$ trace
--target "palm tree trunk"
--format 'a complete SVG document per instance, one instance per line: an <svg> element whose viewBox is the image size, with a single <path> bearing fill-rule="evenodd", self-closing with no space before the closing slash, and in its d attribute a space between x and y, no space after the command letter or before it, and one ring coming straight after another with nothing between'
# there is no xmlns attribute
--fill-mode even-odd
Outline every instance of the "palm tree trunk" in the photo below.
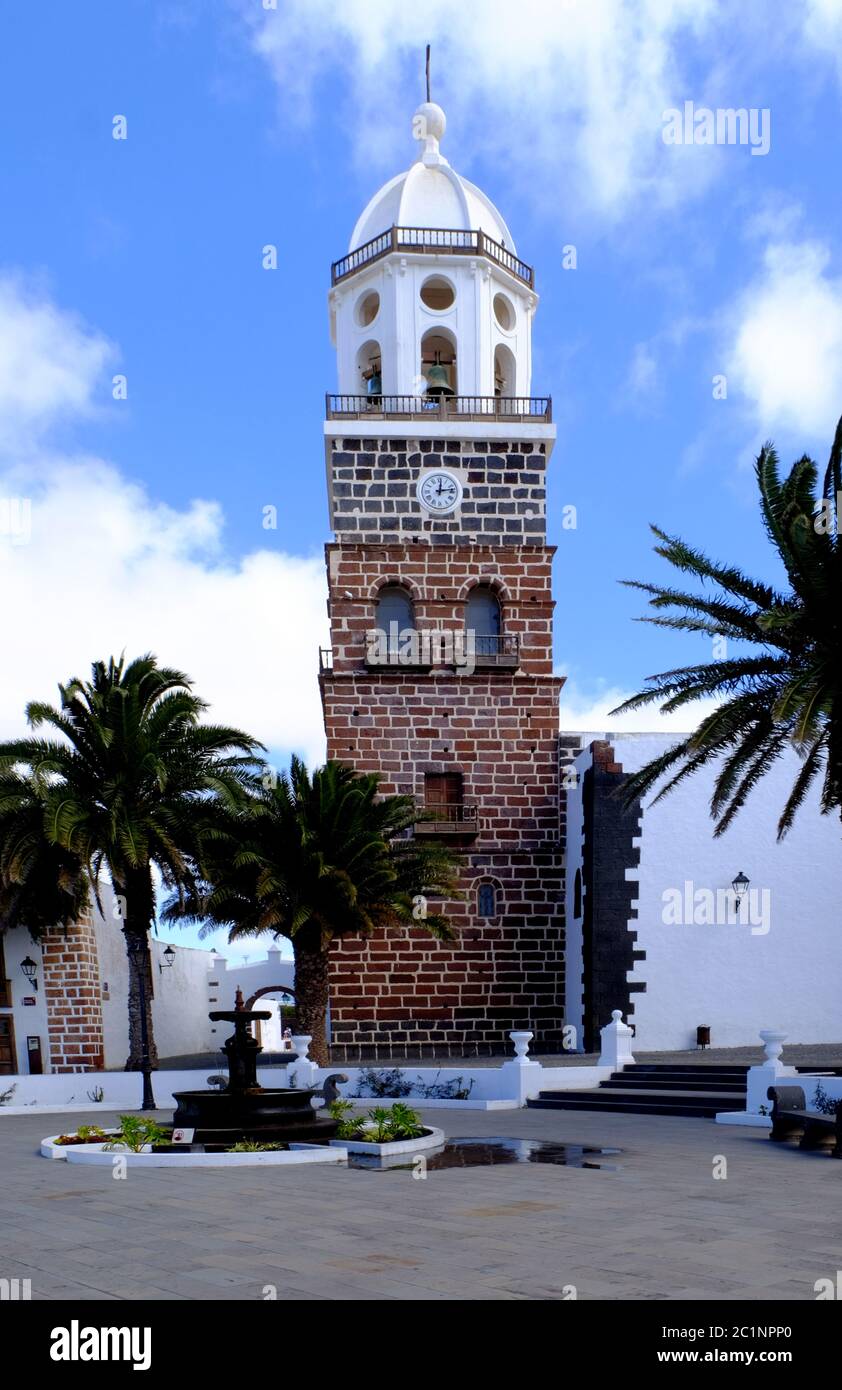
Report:
<svg viewBox="0 0 842 1390"><path fill-rule="evenodd" d="M154 991L149 944L149 936L154 914L154 899L149 867L128 872L126 880L123 909L125 942L128 960L128 993L129 1055L124 1070L137 1071L142 1070L144 1046L143 1033L143 1019L145 1014L146 1034L146 1049L151 1067L157 1067L158 1058L152 1014L152 1002Z"/></svg>
<svg viewBox="0 0 842 1390"><path fill-rule="evenodd" d="M329 992L329 965L330 943L321 941L321 932L315 939L311 934L297 933L292 938L295 961L296 1026L299 1033L312 1035L309 1056L320 1066L328 1066L330 1061L326 1027Z"/></svg>

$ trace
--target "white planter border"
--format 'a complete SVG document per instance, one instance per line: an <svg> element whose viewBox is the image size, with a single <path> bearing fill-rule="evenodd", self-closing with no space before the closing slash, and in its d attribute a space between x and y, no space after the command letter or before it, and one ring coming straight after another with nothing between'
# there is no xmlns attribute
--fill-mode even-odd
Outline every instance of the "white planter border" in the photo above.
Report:
<svg viewBox="0 0 842 1390"><path fill-rule="evenodd" d="M219 1167L280 1166L323 1163L336 1164L347 1163L347 1151L333 1149L324 1145L291 1144L288 1151L275 1151L232 1153L209 1153L195 1152L175 1153L144 1151L138 1153L120 1149L108 1150L101 1144L67 1146L50 1157L65 1158L68 1163L95 1166L112 1166L116 1157L125 1160L127 1166L140 1169L158 1167Z"/></svg>
<svg viewBox="0 0 842 1390"><path fill-rule="evenodd" d="M41 1156L51 1159L66 1159L69 1149L93 1148L100 1149L103 1141L93 1141L89 1144L65 1145L59 1145L57 1141L61 1136L55 1135L42 1140L40 1147ZM116 1137L118 1131L110 1131Z"/></svg>
<svg viewBox="0 0 842 1390"><path fill-rule="evenodd" d="M413 1153L440 1147L447 1141L443 1130L431 1127L427 1133L414 1139L380 1143L358 1140L335 1139L328 1141L331 1147L344 1149L348 1152L383 1157Z"/></svg>

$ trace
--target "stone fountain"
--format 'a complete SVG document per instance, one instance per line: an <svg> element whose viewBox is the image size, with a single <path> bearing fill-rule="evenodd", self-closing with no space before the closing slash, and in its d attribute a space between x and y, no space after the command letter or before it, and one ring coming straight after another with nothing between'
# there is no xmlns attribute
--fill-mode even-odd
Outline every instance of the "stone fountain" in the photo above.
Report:
<svg viewBox="0 0 842 1390"><path fill-rule="evenodd" d="M262 1049L251 1033L252 1021L272 1018L269 1011L246 1010L241 990L237 988L234 1011L214 1011L209 1014L210 1021L233 1022L234 1032L223 1047L228 1063L228 1083L226 1089L174 1092L177 1107L173 1121L173 1127L194 1129L194 1143L226 1147L245 1139L274 1143L323 1143L335 1136L336 1121L321 1117L311 1106L311 1099L316 1093L313 1088L264 1088L257 1081L257 1058Z"/></svg>

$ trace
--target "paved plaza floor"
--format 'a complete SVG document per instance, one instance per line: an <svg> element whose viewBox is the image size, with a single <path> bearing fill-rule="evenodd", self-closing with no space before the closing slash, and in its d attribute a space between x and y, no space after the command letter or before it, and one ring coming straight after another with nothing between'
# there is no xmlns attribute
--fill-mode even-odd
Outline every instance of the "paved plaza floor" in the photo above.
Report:
<svg viewBox="0 0 842 1390"><path fill-rule="evenodd" d="M428 1123L443 1124L449 1135L528 1137L622 1149L616 1172L533 1164L435 1171L419 1181L409 1171L375 1172L335 1168L132 1171L120 1182L107 1170L38 1158L39 1139L60 1129L62 1117L0 1117L0 1241L3 1277L30 1279L33 1299L106 1300L261 1300L276 1290L278 1300L554 1300L569 1297L573 1285L580 1300L814 1300L814 1283L842 1269L842 1233L838 1214L842 1162L770 1143L762 1131L718 1126L706 1120L562 1111L425 1112ZM108 1120L98 1108L90 1117L76 1113L67 1123ZM727 1159L727 1178L714 1178L720 1155Z"/></svg>

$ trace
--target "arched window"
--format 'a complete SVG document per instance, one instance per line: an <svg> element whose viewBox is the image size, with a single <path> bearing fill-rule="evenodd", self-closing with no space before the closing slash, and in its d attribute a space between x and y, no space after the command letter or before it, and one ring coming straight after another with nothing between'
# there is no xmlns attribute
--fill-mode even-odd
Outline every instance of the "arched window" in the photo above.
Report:
<svg viewBox="0 0 842 1390"><path fill-rule="evenodd" d="M515 358L512 352L506 345L501 344L495 349L494 360L495 396L503 398L512 398L515 394L516 370Z"/></svg>
<svg viewBox="0 0 842 1390"><path fill-rule="evenodd" d="M357 367L360 378L360 389L362 393L371 398L379 398L382 393L382 366L380 346L376 340L369 340L360 347L357 353Z"/></svg>
<svg viewBox="0 0 842 1390"><path fill-rule="evenodd" d="M573 913L574 919L579 919L582 915L582 877L581 870L577 868L574 881L574 896Z"/></svg>
<svg viewBox="0 0 842 1390"><path fill-rule="evenodd" d="M424 392L434 405L441 396L452 396L457 394L457 361L455 337L444 329L435 329L427 332L422 338L420 357L420 375L424 382Z"/></svg>
<svg viewBox="0 0 842 1390"><path fill-rule="evenodd" d="M494 884L490 882L484 882L479 885L477 903L478 915L487 919L497 915L497 892Z"/></svg>
<svg viewBox="0 0 842 1390"><path fill-rule="evenodd" d="M485 585L478 585L470 591L467 602L465 623L467 631L474 634L475 650L476 656L496 656L501 648L502 616L499 600L493 590Z"/></svg>
<svg viewBox="0 0 842 1390"><path fill-rule="evenodd" d="M398 646L402 632L414 629L414 610L411 596L408 591L399 585L387 585L379 590L376 608L376 628L384 633L389 647Z"/></svg>

